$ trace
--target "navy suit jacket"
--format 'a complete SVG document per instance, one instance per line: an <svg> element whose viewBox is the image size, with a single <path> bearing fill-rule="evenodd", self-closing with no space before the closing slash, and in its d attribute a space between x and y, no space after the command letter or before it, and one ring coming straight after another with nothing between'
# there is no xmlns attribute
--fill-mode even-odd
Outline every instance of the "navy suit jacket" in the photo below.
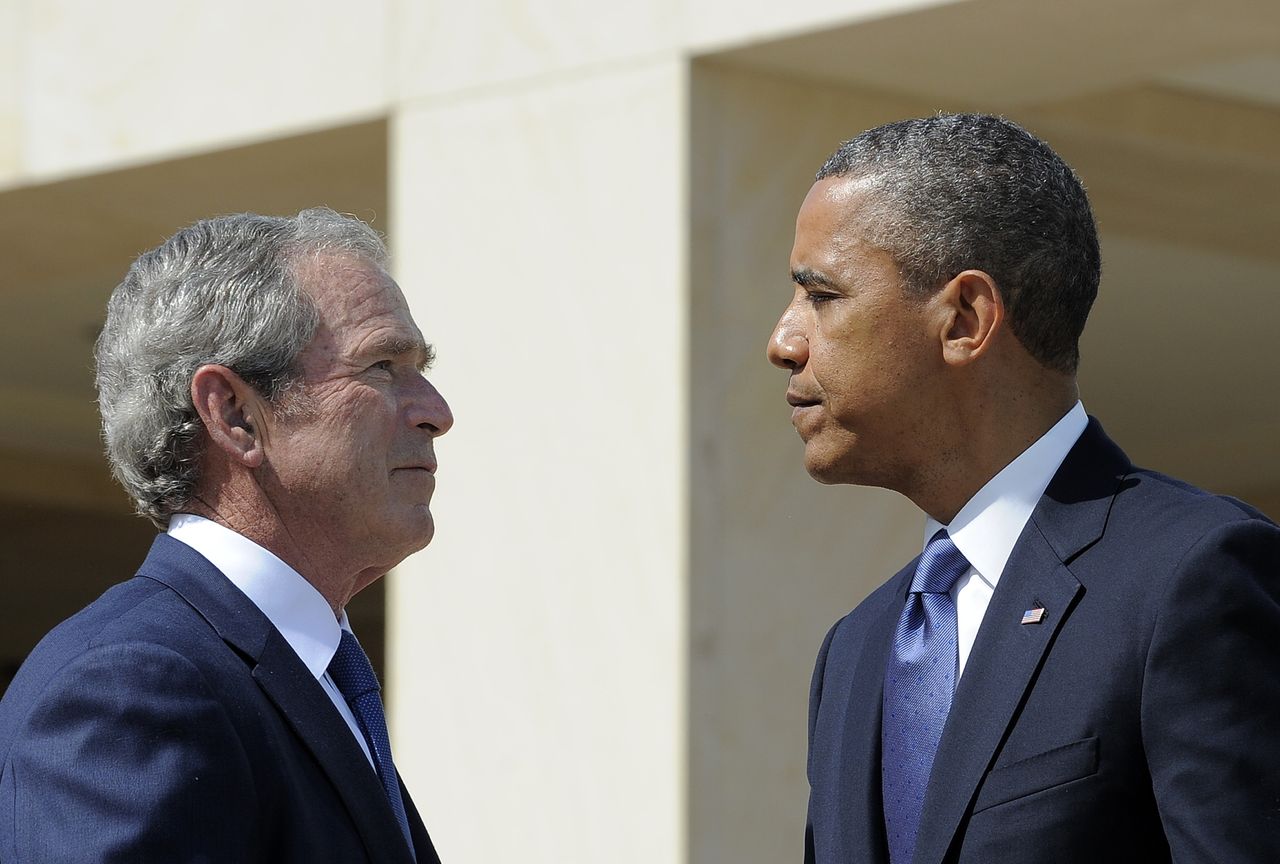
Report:
<svg viewBox="0 0 1280 864"><path fill-rule="evenodd" d="M33 862L390 862L408 864L413 860L378 779L347 725L319 684L263 613L210 563L186 545L161 534L135 578L114 588L51 632L29 656L0 703L0 861L10 864ZM430 839L406 790L404 795L418 862L439 863Z"/></svg>
<svg viewBox="0 0 1280 864"><path fill-rule="evenodd" d="M1280 863L1280 529L1248 506L1136 468L1092 420L1039 501L1003 572L956 690L923 806L914 864L1099 864L1143 862ZM811 786L805 858L817 864L880 864L888 861L880 788L881 703L887 657L914 570L913 561L833 627L820 649L811 690L808 773ZM1048 611L1042 623L1022 625L1023 612L1039 605Z"/></svg>

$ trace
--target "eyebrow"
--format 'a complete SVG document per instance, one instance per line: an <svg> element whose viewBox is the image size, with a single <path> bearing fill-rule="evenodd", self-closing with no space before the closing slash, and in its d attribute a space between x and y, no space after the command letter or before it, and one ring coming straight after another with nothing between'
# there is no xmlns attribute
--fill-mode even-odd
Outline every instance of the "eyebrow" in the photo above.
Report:
<svg viewBox="0 0 1280 864"><path fill-rule="evenodd" d="M824 275L818 272L808 268L798 268L791 271L791 278L794 283L803 287L820 287L833 288L837 287L833 281Z"/></svg>
<svg viewBox="0 0 1280 864"><path fill-rule="evenodd" d="M416 365L420 371L425 371L432 366L436 358L436 353L433 346L420 339L389 337L384 337L376 342L374 346L376 353L398 358L411 354L416 354L418 359Z"/></svg>

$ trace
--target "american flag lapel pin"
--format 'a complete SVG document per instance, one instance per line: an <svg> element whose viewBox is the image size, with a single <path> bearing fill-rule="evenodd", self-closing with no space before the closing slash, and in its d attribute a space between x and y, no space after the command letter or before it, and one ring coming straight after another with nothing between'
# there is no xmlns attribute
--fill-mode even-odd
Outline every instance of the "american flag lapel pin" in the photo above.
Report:
<svg viewBox="0 0 1280 864"><path fill-rule="evenodd" d="M1043 623L1046 612L1045 608L1037 603L1033 608L1027 609L1023 615L1020 623L1023 625Z"/></svg>

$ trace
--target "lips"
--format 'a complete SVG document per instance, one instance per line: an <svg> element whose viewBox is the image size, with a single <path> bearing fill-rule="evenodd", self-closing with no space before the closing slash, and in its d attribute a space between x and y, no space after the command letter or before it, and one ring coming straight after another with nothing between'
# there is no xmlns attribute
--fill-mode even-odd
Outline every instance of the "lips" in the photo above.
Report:
<svg viewBox="0 0 1280 864"><path fill-rule="evenodd" d="M401 466L396 470L420 470L425 471L430 474L434 475L437 469L437 463L433 462L425 462Z"/></svg>
<svg viewBox="0 0 1280 864"><path fill-rule="evenodd" d="M812 431L815 410L820 404L820 400L812 398L803 393L787 390L786 401L792 407L791 422L803 440L807 440Z"/></svg>

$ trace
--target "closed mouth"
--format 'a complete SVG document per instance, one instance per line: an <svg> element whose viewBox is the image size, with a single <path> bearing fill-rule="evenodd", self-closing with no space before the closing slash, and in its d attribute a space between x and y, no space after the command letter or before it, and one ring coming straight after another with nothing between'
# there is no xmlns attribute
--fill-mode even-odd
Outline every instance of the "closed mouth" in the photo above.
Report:
<svg viewBox="0 0 1280 864"><path fill-rule="evenodd" d="M786 398L787 403L793 407L807 407L819 404L819 400L806 398L800 396L788 391Z"/></svg>

